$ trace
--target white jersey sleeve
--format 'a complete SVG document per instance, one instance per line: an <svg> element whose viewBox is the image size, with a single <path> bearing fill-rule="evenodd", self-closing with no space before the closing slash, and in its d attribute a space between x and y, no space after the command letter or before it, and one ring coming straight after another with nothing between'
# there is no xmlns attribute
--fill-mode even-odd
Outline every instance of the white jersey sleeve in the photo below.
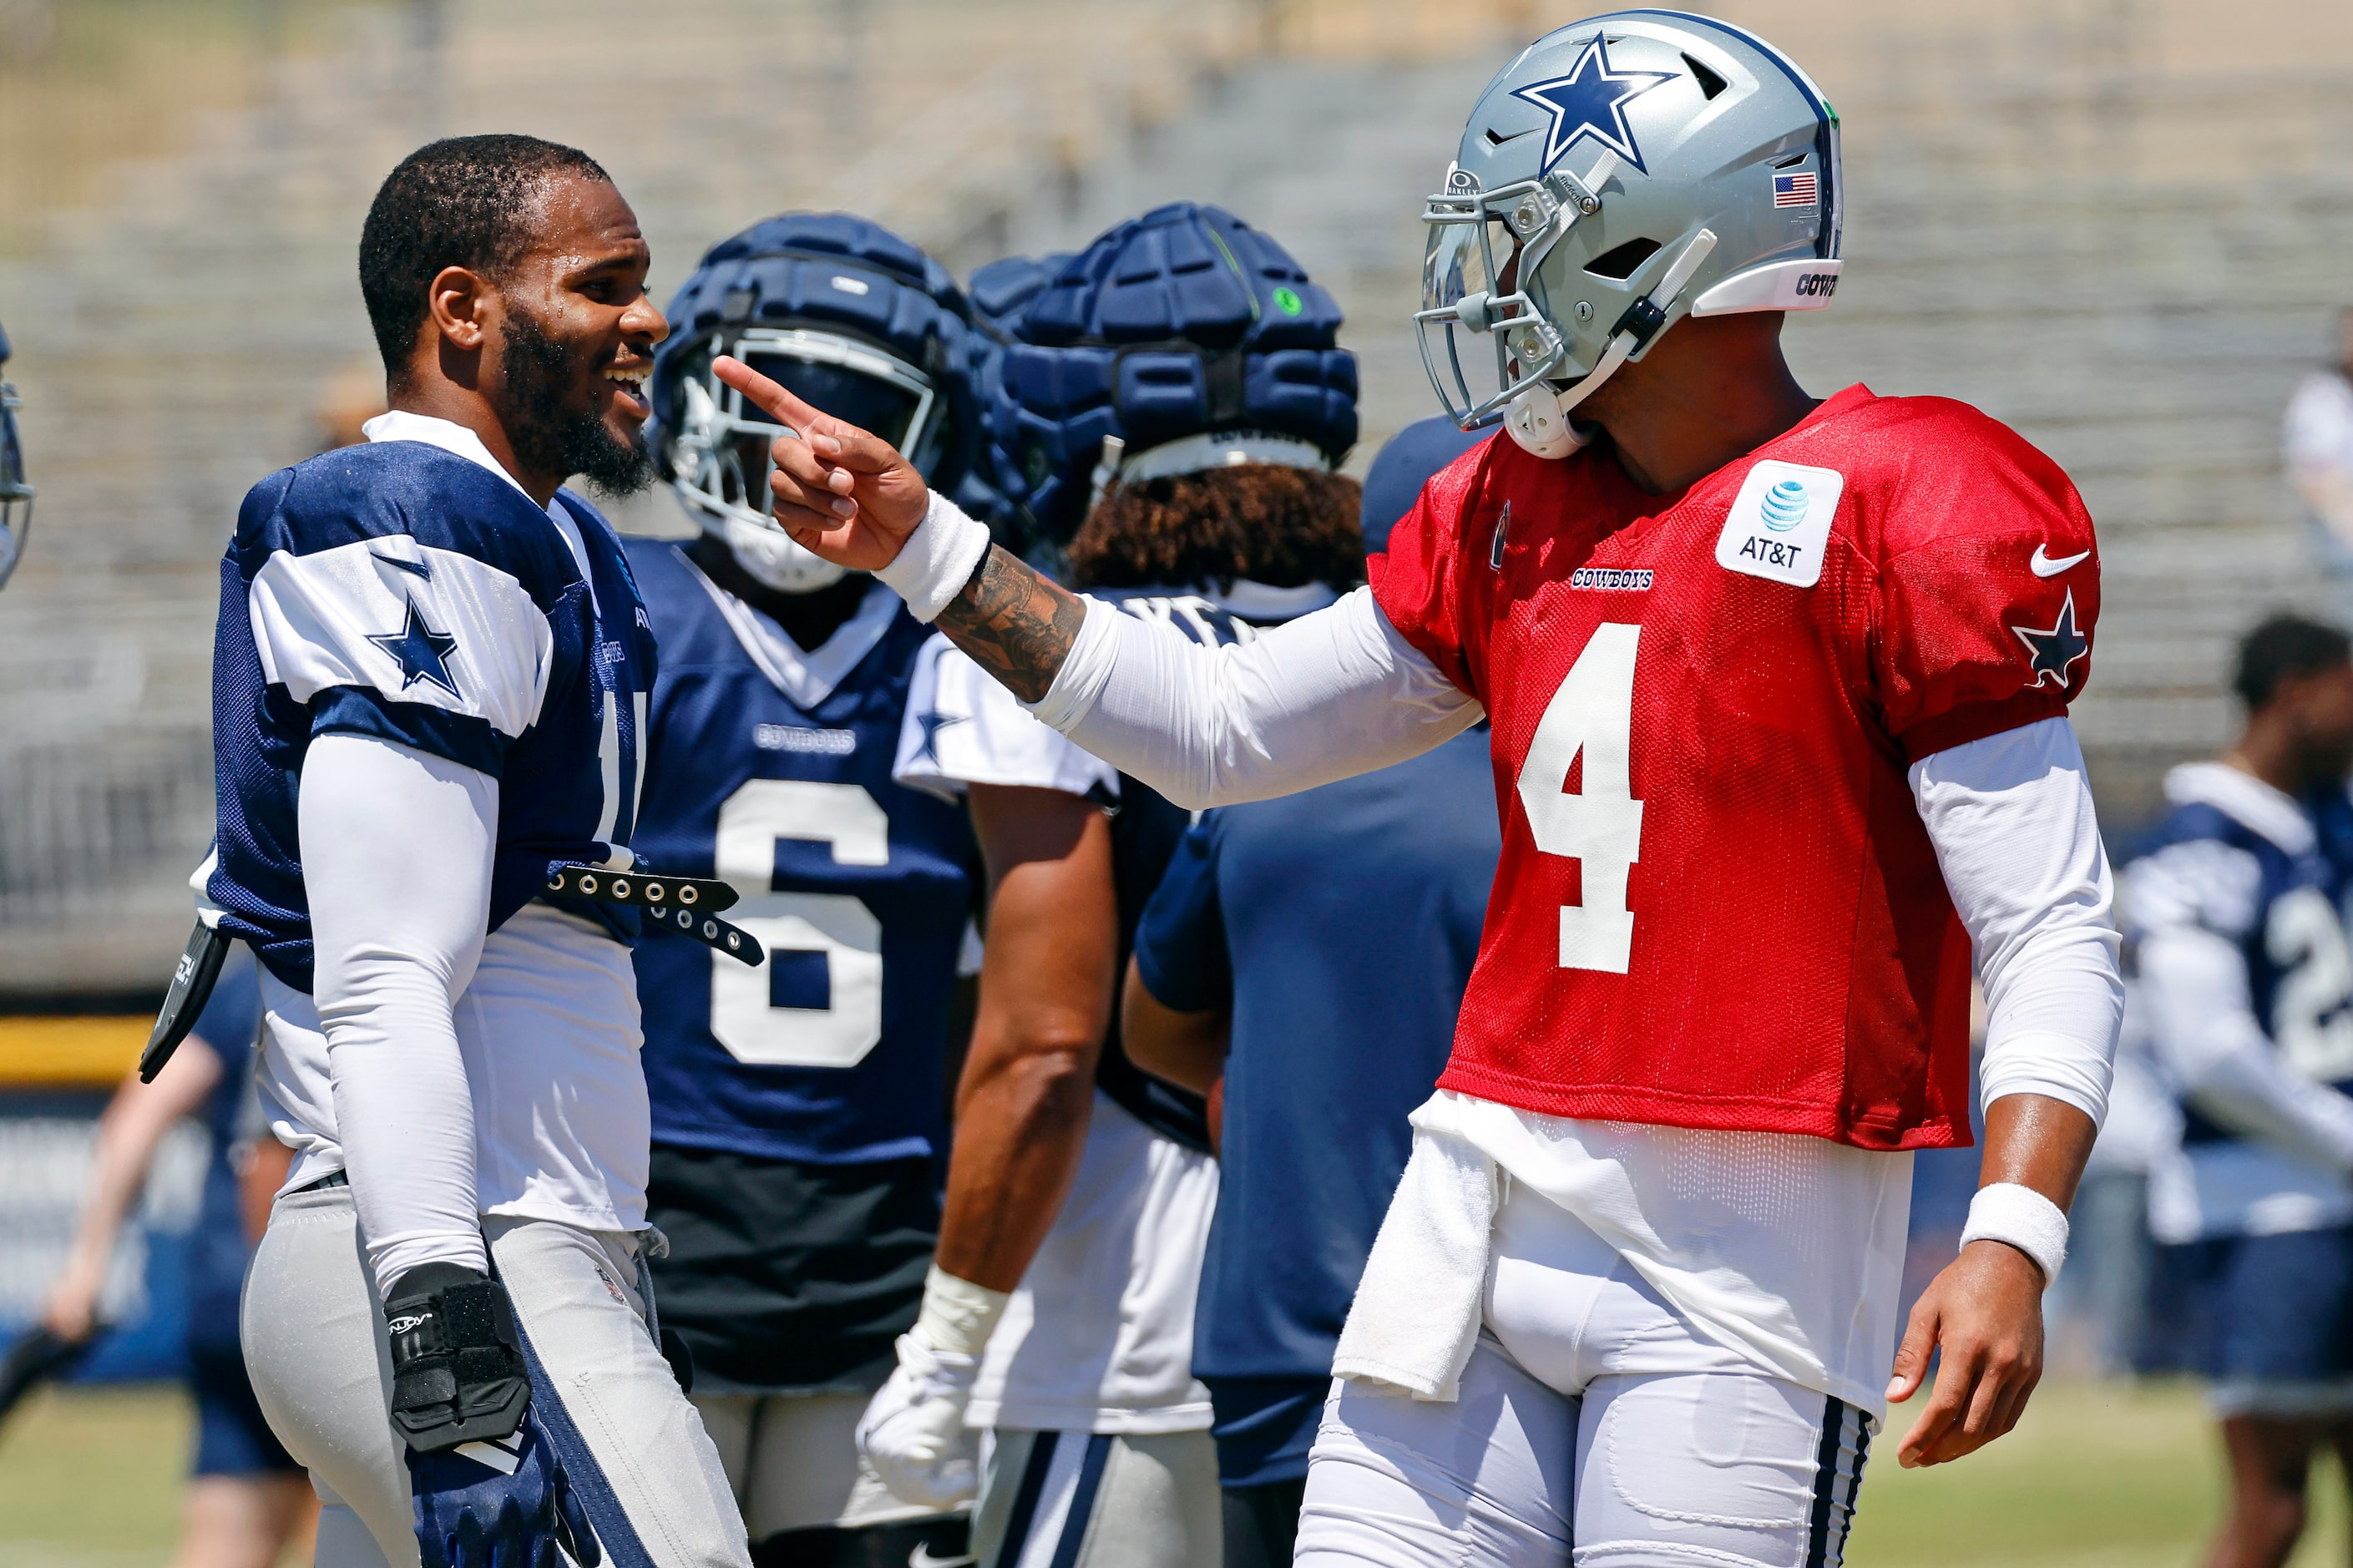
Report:
<svg viewBox="0 0 2353 1568"><path fill-rule="evenodd" d="M1052 727L1183 806L1197 809L1284 795L1389 765L1428 751L1478 721L1484 710L1390 626L1366 587L1328 607L1299 616L1240 646L1203 647L1176 631L1091 600L1080 635L1050 689L1030 710Z"/></svg>
<svg viewBox="0 0 2353 1568"><path fill-rule="evenodd" d="M1980 1075L1983 1104L2020 1092L2044 1095L2074 1106L2098 1123L2104 1117L2124 1002L2111 877L2075 733L2067 719L2054 717L1931 754L1912 764L1909 780L1955 906L1971 939L1989 1014Z"/></svg>
<svg viewBox="0 0 2353 1568"><path fill-rule="evenodd" d="M380 1290L419 1264L445 1261L488 1271L477 1206L475 1113L452 1011L472 977L485 942L500 784L477 770L371 736L332 732L315 739L306 752L299 805L304 879L316 949L313 995L327 1046L335 1122L371 1267Z"/></svg>
<svg viewBox="0 0 2353 1568"><path fill-rule="evenodd" d="M973 784L1050 789L1113 803L1119 797L1119 770L1033 717L1007 689L942 637L935 637L919 650L893 772L896 782L956 800Z"/></svg>
<svg viewBox="0 0 2353 1568"><path fill-rule="evenodd" d="M248 612L263 677L304 704L331 688L373 691L385 700L418 704L480 721L511 741L536 721L546 694L554 637L547 618L515 575L461 552L424 545L406 534L387 534L304 552L276 550L256 575L248 592Z"/></svg>

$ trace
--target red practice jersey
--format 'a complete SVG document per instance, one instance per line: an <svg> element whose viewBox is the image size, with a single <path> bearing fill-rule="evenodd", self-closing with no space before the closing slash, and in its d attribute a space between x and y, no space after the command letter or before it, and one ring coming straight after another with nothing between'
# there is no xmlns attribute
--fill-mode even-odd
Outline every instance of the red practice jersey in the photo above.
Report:
<svg viewBox="0 0 2353 1568"><path fill-rule="evenodd" d="M1652 1124L1809 1134L1875 1150L1968 1144L1969 950L1906 781L1907 764L1926 754L2063 713L2085 681L2100 586L2093 524L2064 472L2007 427L1956 401L1876 396L1857 385L1780 437L1672 496L1640 492L1605 449L1546 461L1494 438L1433 478L1370 572L1378 605L1399 631L1488 711L1504 846L1443 1088L1545 1113Z"/></svg>

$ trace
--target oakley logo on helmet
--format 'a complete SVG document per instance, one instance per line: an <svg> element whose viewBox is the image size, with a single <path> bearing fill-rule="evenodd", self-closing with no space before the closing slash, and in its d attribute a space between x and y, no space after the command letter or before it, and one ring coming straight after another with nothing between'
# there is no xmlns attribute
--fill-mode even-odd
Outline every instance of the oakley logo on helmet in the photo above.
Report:
<svg viewBox="0 0 2353 1568"><path fill-rule="evenodd" d="M1512 96L1535 105L1551 117L1548 138L1538 172L1548 172L1579 140L1592 139L1638 170L1645 168L1639 148L1623 113L1625 103L1672 78L1668 72L1611 70L1603 37L1597 34L1567 75L1514 89Z"/></svg>

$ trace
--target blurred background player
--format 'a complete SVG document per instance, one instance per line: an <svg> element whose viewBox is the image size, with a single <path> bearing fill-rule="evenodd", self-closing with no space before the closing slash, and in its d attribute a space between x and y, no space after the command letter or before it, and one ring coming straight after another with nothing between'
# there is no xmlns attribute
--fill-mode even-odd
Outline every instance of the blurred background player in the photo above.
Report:
<svg viewBox="0 0 2353 1568"><path fill-rule="evenodd" d="M2353 969L2341 913L2347 865L2332 865L2315 825L2314 805L2342 792L2353 752L2353 668L2343 632L2297 616L2277 616L2255 627L2240 646L2234 684L2248 711L2242 736L2221 760L2177 766L2164 784L2170 808L2122 875L2123 899L2138 953L2138 987L2152 1050L2183 1100L2180 1147L2154 1167L2148 1185L2158 1315L2175 1339L2168 1357L2208 1377L2229 1457L2232 1502L2208 1562L2221 1568L2284 1563L2303 1530L2311 1458L2326 1447L2353 1458Z"/></svg>
<svg viewBox="0 0 2353 1568"><path fill-rule="evenodd" d="M990 878L988 931L971 1052L963 1073L942 1240L918 1325L900 1341L901 1365L861 1426L861 1444L887 1481L915 1495L950 1496L975 1484L961 1432L965 1421L993 1435L975 1513L974 1543L983 1568L1045 1563L1192 1567L1218 1563L1221 1529L1208 1398L1189 1370L1200 1258L1218 1186L1202 1100L1142 1074L1116 1044L1116 988L1135 921L1187 824L1187 814L1038 724L981 668L941 641L923 654L898 776L967 798ZM1356 437L1356 362L1334 345L1339 310L1274 242L1219 208L1176 203L1115 226L1062 268L1010 323L991 427L1041 555L1064 546L1072 584L1207 645L1240 643L1266 626L1329 604L1362 576L1356 484L1332 472Z"/></svg>
<svg viewBox="0 0 2353 1568"><path fill-rule="evenodd" d="M978 858L963 810L891 779L916 652L930 635L888 587L807 553L765 520L769 444L781 431L709 375L717 353L745 359L828 412L892 435L944 489L966 474L977 434L964 299L941 267L888 231L850 215L794 213L769 219L712 248L674 300L653 375L654 445L675 491L703 533L687 545L640 538L625 545L662 650L649 724L650 757L636 844L659 867L725 879L745 896L730 916L764 942L767 963L752 970L676 933L646 936L636 950L654 1120L648 1217L670 1244L655 1271L663 1324L687 1341L696 1365L695 1402L726 1466L761 1568L904 1563L919 1543L938 1559L963 1554L964 1519L892 1499L858 1463L854 1425L914 1317L936 1235L947 1136L948 1059L959 955L979 890Z"/></svg>
<svg viewBox="0 0 2353 1568"><path fill-rule="evenodd" d="M1143 915L1125 983L1120 1022L1128 1056L1145 1069L1211 1098L1220 1178L1195 1321L1193 1370L1210 1394L1224 1503L1224 1568L1281 1568L1291 1562L1311 1447L1332 1382L1333 1352L1370 1247L1410 1151L1409 1113L1426 1100L1447 1058L1500 849L1483 724L1408 763L1276 800L1211 809L1188 831ZM1430 476L1491 432L1464 433L1443 416L1411 425L1385 447L1366 474L1361 514L1366 553L1377 553Z"/></svg>
<svg viewBox="0 0 2353 1568"><path fill-rule="evenodd" d="M2289 480L2302 504L2311 549L2331 584L2333 614L2342 618L2353 613L2353 308L2337 312L2334 362L2306 374L2293 395L2284 417L2283 454Z"/></svg>
<svg viewBox="0 0 2353 1568"><path fill-rule="evenodd" d="M27 536L36 492L27 479L16 418L21 404L13 385L0 375L0 588L5 586L18 563ZM4 328L0 328L0 373L4 371L12 352Z"/></svg>
<svg viewBox="0 0 2353 1568"><path fill-rule="evenodd" d="M165 1134L184 1117L199 1117L210 1136L210 1153L189 1267L188 1384L196 1414L196 1445L181 1505L180 1538L171 1568L270 1568L309 1527L317 1509L305 1475L268 1426L247 1375L238 1337L238 1299L263 1215L291 1160L290 1151L262 1132L250 1091L260 1013L258 968L248 952L230 957L190 1035L150 1084L127 1075L101 1118L96 1160L68 1265L48 1293L40 1322L62 1344L85 1347L103 1330L99 1309L115 1245Z"/></svg>

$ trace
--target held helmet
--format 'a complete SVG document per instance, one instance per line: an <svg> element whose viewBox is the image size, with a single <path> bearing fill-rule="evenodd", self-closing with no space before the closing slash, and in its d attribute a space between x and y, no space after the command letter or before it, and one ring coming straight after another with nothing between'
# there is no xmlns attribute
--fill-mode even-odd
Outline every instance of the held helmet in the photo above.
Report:
<svg viewBox="0 0 2353 1568"><path fill-rule="evenodd" d="M664 475L700 525L726 541L747 573L780 593L810 593L839 580L846 571L795 543L770 518L770 445L787 431L713 376L712 363L721 353L741 359L815 406L893 443L932 484L954 494L970 466L980 431L972 383L969 309L949 274L915 247L870 221L847 214L787 213L758 224L708 251L669 308L671 334L657 350L652 382L652 446Z"/></svg>
<svg viewBox="0 0 2353 1568"><path fill-rule="evenodd" d="M1335 346L1341 310L1275 241L1216 206L1176 202L1115 226L1070 261L1007 323L1008 339L988 417L999 470L1043 544L1057 548L1073 537L1092 504L1112 485L1247 463L1271 463L1330 472L1356 439L1356 356Z"/></svg>
<svg viewBox="0 0 2353 1568"><path fill-rule="evenodd" d="M1568 413L1681 316L1817 309L1830 304L1841 269L1841 192L1837 115L1801 68L1761 38L1725 23L1678 12L1643 9L1610 13L1561 27L1526 48L1490 82L1472 110L1442 190L1427 199L1423 308L1417 315L1424 363L1441 402L1464 428L1503 418L1514 439L1540 457L1566 456L1581 445Z"/></svg>
<svg viewBox="0 0 2353 1568"><path fill-rule="evenodd" d="M5 586L21 557L31 522L35 489L27 481L16 414L22 405L11 384L0 377L0 586ZM11 351L5 331L0 331L0 370L4 370Z"/></svg>

